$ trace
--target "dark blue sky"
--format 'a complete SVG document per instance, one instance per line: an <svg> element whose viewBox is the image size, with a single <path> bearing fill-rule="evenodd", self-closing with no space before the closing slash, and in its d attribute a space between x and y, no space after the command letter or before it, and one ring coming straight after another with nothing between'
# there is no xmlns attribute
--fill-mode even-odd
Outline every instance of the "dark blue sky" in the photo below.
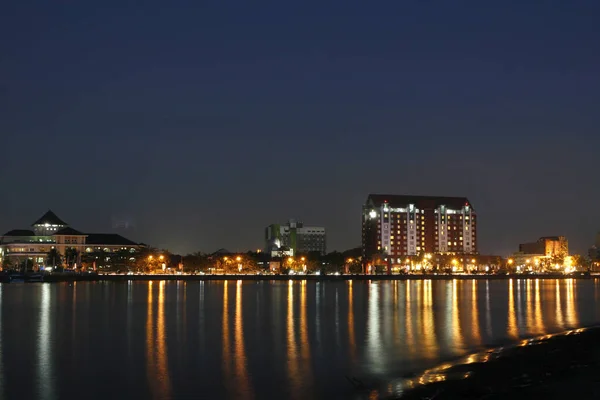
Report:
<svg viewBox="0 0 600 400"><path fill-rule="evenodd" d="M329 2L151 1L56 2L19 0L0 6L0 40L1 230L26 226L50 208L76 228L88 231L108 231L113 217L125 215L137 222L133 238L178 252L227 248L233 250L262 247L263 227L292 217L327 228L330 250L359 246L361 206L369 192L468 196L479 213L480 251L505 254L521 243L545 235L567 235L574 251L589 248L600 225L598 162L600 111L600 5L598 1L333 1Z"/></svg>

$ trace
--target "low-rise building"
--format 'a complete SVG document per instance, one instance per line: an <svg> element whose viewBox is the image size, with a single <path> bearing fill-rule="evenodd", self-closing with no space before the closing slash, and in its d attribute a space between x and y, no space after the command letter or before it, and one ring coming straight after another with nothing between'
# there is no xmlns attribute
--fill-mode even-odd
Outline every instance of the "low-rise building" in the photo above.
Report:
<svg viewBox="0 0 600 400"><path fill-rule="evenodd" d="M53 252L57 253L65 265L76 267L86 261L95 265L106 263L111 254L119 253L122 258L132 256L145 246L117 234L105 233L84 233L71 227L50 210L32 224L32 229L17 229L6 232L0 239L0 265L5 268L13 268L20 267L38 269L42 269L47 266L48 256Z"/></svg>
<svg viewBox="0 0 600 400"><path fill-rule="evenodd" d="M525 243L519 244L519 252L525 254L529 254L542 255L547 257L562 256L566 256L569 254L568 247L568 240L563 236L548 236L539 238L536 242Z"/></svg>

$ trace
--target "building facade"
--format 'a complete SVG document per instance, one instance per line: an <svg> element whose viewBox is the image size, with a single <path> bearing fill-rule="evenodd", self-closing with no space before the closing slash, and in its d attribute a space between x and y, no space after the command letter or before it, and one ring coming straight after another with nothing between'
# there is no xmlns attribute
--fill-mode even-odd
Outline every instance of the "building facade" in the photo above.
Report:
<svg viewBox="0 0 600 400"><path fill-rule="evenodd" d="M401 263L402 257L424 254L477 254L477 220L475 210L466 197L441 197L370 194L363 208L362 217L362 237L363 259L368 263L379 255Z"/></svg>
<svg viewBox="0 0 600 400"><path fill-rule="evenodd" d="M326 231L324 227L304 226L304 224L291 219L285 225L273 224L268 226L265 230L265 251L275 256L280 254L274 254L284 251L286 255L305 254L311 252L318 252L323 255L326 254Z"/></svg>
<svg viewBox="0 0 600 400"><path fill-rule="evenodd" d="M527 255L529 254L534 255L540 255L544 257L565 256L569 256L568 241L564 236L549 236L540 238L535 242L525 243L519 244L519 253Z"/></svg>
<svg viewBox="0 0 600 400"><path fill-rule="evenodd" d="M33 223L30 230L18 229L9 231L0 237L0 265L4 268L16 268L43 269L48 266L48 257L51 252L57 253L65 265L81 266L83 260L88 260L90 264L101 266L109 260L112 254L119 253L122 259L124 254L132 257L144 246L116 234L84 233L72 228L49 209L43 216Z"/></svg>

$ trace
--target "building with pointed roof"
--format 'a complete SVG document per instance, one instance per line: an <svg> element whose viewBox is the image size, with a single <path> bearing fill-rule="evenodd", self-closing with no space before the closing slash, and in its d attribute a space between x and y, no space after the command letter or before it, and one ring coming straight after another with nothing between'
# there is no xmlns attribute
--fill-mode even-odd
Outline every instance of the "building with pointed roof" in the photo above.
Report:
<svg viewBox="0 0 600 400"><path fill-rule="evenodd" d="M144 245L137 243L117 234L107 233L85 233L71 227L49 209L44 215L31 224L33 230L15 229L7 232L0 237L0 267L15 267L23 265L28 268L39 269L45 267L49 253L55 250L61 255L67 265L81 265L83 258L90 258L84 256L99 253L110 256L111 253L121 253L125 252L132 255L138 252Z"/></svg>

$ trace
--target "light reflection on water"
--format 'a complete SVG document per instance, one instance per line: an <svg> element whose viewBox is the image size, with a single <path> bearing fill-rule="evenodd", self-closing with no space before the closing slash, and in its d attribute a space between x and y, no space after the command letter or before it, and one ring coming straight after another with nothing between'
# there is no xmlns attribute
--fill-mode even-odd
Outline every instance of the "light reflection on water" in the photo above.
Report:
<svg viewBox="0 0 600 400"><path fill-rule="evenodd" d="M529 337L597 324L600 320L600 313L595 300L600 296L598 280L579 280L511 279L507 280L449 280L312 282L308 281L271 282L187 282L79 283L75 285L25 284L0 285L0 398L75 399L74 394L85 392L85 399L102 399L119 388L115 398L139 397L156 399L211 398L351 398L357 391L348 381L378 388L408 373L429 369L429 373L418 377L414 383L444 379L443 362L501 343L516 342ZM485 361L486 352L466 358L466 362ZM36 385L25 386L21 376L35 376ZM107 375L106 391L89 391L90 387L103 387ZM17 343L32 343L28 346L8 346ZM35 327L32 331L19 326Z"/></svg>

